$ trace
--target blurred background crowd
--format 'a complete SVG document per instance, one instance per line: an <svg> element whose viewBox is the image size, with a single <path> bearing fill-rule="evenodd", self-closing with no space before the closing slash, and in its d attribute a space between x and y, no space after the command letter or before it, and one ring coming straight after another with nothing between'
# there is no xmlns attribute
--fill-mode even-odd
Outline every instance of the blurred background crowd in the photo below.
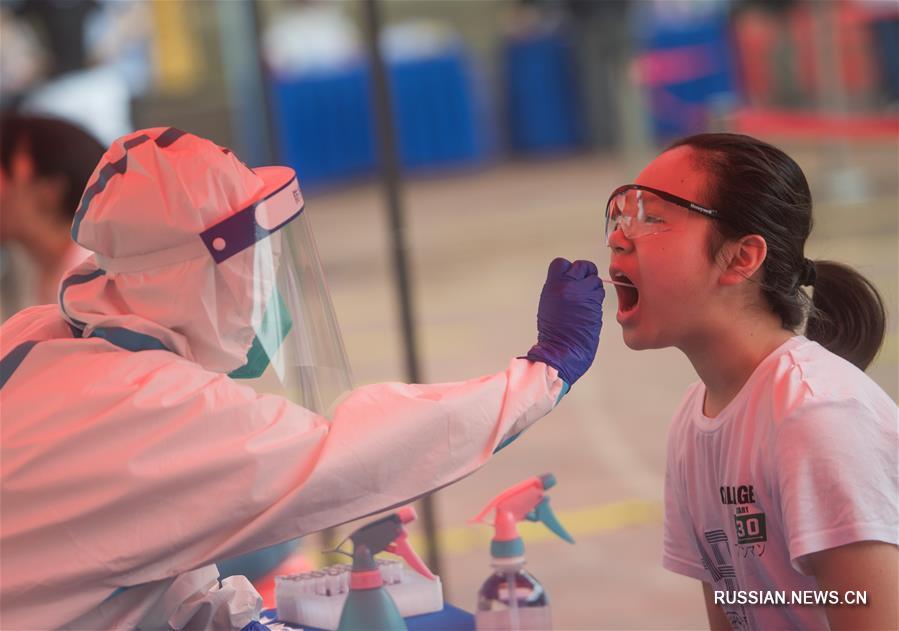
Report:
<svg viewBox="0 0 899 631"><path fill-rule="evenodd" d="M809 177L817 207L811 254L853 263L880 288L891 311L885 348L869 372L896 398L897 210L899 187L899 2L886 0L379 0L379 40L390 88L414 319L422 381L456 380L498 369L509 355L524 352L533 334L536 297L547 261L558 255L606 263L601 216L607 193L633 176L669 139L705 130L740 131L779 144L795 157ZM176 126L230 147L249 165L289 164L300 176L357 383L410 378L379 175L383 126L372 103L374 75L365 41L370 29L363 0L0 0L0 167L0 268L3 318L28 305L53 301L60 273L86 253L69 240L69 224L84 185L105 146L120 135L145 126ZM436 494L436 543L449 601L471 610L478 583L487 573L486 536L463 526L492 495L517 480L552 469L560 480L555 506L580 544L569 550L534 535L528 558L556 604L554 615L559 628L693 628L705 624L699 586L659 568L665 427L685 385L695 378L677 353L636 354L625 350L615 324L612 294L596 366L556 412L477 475ZM312 543L296 566L321 564Z"/></svg>
<svg viewBox="0 0 899 631"><path fill-rule="evenodd" d="M876 114L899 109L899 9L893 0L384 0L381 42L392 82L403 166L411 172L477 164L512 156L530 156L584 149L615 151L708 128L731 116L740 125L791 126L791 118L758 118L764 114ZM166 120L233 147L250 162L281 159L297 167L307 187L373 174L376 158L368 91L371 78L366 55L362 3L349 0L239 0L226 2L179 0L2 0L0 106L75 120L105 145L122 133Z"/></svg>

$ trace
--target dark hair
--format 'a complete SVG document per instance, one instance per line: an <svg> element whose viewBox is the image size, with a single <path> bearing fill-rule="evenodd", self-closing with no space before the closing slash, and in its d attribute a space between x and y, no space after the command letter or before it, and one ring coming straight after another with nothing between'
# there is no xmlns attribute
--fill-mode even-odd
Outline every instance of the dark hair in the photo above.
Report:
<svg viewBox="0 0 899 631"><path fill-rule="evenodd" d="M60 119L13 113L4 113L0 119L0 164L8 174L16 151L25 150L32 159L36 175L44 177L61 176L65 182L65 189L60 212L60 220L70 222L77 208L83 191L95 167L101 159L105 149L93 136L74 124Z"/></svg>
<svg viewBox="0 0 899 631"><path fill-rule="evenodd" d="M807 262L803 251L806 240L812 229L812 200L808 184L800 167L786 153L767 143L745 135L726 133L708 133L691 136L674 142L668 149L683 146L694 148L697 164L711 176L711 185L704 202L721 213L723 220L712 222L719 235L710 245L714 257L724 240L754 234L762 235L767 245L767 255L763 265L762 292L773 312L779 316L785 328L796 331L806 317L806 336L864 370L870 364L882 344L885 328L885 309L879 293L869 281L850 267L831 261ZM802 283L813 285L812 299L801 288Z"/></svg>

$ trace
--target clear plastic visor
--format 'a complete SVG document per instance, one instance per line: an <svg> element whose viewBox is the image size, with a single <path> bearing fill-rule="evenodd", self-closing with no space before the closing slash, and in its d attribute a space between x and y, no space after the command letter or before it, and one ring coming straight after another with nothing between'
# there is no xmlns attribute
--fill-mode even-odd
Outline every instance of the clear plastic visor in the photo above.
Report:
<svg viewBox="0 0 899 631"><path fill-rule="evenodd" d="M253 306L252 321L256 336L248 359L249 383L258 391L279 394L304 407L328 417L335 402L354 385L340 331L324 276L307 213L303 212L253 246ZM255 376L264 368L261 376Z"/></svg>

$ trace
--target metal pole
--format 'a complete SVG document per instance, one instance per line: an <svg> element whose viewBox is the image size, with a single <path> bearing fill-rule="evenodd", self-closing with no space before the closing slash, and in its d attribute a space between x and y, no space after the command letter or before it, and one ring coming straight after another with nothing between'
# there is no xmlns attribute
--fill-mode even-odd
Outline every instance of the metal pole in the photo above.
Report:
<svg viewBox="0 0 899 631"><path fill-rule="evenodd" d="M381 181L386 199L389 218L393 261L399 299L406 370L408 381L415 383L421 382L412 308L411 285L409 278L407 259L408 247L405 240L401 194L400 176L392 105L386 69L379 45L380 23L379 0L363 0L367 46L369 55L376 126L379 144ZM427 544L426 558L430 569L436 574L441 574L440 559L436 535L436 518L433 497L429 495L421 500L422 524Z"/></svg>
<svg viewBox="0 0 899 631"><path fill-rule="evenodd" d="M275 164L276 160L274 145L273 123L264 63L262 59L259 31L258 7L255 0L238 0L238 1L216 3L221 53L227 90L232 106L231 126L234 139L238 144L238 153L252 166Z"/></svg>
<svg viewBox="0 0 899 631"><path fill-rule="evenodd" d="M252 14L253 30L255 37L256 56L259 75L262 81L262 88L259 95L261 110L264 120L260 122L264 127L265 140L263 144L271 165L280 164L282 148L279 137L278 124L275 118L270 87L271 79L264 56L262 41L263 18L261 12L259 0L252 0Z"/></svg>

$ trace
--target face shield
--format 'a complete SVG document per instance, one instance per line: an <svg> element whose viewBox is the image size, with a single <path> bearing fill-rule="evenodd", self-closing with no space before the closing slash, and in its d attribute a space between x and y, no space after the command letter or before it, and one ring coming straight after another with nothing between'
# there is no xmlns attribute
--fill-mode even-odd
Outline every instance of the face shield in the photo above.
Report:
<svg viewBox="0 0 899 631"><path fill-rule="evenodd" d="M259 391L276 393L320 414L325 414L340 395L352 388L352 381L346 355L308 219L304 211L302 194L292 170L280 166L255 169L267 182L284 182L263 196L261 200L206 229L200 236L224 276L231 276L239 307L248 311L254 335L244 365L229 373L233 378L246 379Z"/></svg>
<svg viewBox="0 0 899 631"><path fill-rule="evenodd" d="M631 240L668 231L682 229L687 222L702 215L711 218L720 219L719 213L690 201L660 190L633 184L618 187L611 195L607 203L605 213L605 240L607 247L612 233L620 229L625 237Z"/></svg>

